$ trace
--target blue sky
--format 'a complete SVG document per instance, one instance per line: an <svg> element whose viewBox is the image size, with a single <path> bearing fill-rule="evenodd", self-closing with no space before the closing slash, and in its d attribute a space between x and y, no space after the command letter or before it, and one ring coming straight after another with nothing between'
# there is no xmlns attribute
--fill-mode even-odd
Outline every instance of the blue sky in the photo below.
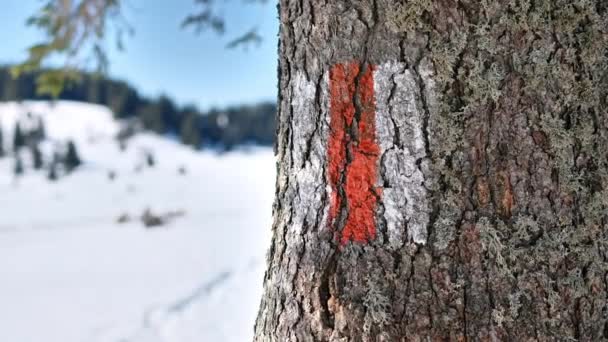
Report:
<svg viewBox="0 0 608 342"><path fill-rule="evenodd" d="M207 31L198 36L191 31L179 29L181 20L196 9L195 0L125 0L125 16L135 31L135 35L126 39L126 51L118 52L110 48L110 75L133 84L143 95L154 96L164 93L174 98L181 104L195 104L204 109L214 106L225 106L231 104L256 102L262 100L274 100L276 96L277 35L278 25L275 0L270 0L263 4L246 4L241 0L219 0L222 4L218 10L226 16L227 32L223 37ZM2 0L3 4L0 13L0 63L11 63L24 59L27 46L39 41L40 33L24 25L25 19L43 3L39 0ZM225 44L232 39L256 26L264 39L259 47L251 46L246 50L242 48L226 49ZM108 47L114 46L109 41Z"/></svg>

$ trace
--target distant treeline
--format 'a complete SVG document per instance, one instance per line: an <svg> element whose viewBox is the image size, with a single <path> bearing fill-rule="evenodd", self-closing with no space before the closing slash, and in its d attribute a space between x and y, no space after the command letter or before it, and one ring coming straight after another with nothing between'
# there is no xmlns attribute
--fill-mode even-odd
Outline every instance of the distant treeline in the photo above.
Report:
<svg viewBox="0 0 608 342"><path fill-rule="evenodd" d="M196 106L179 106L170 98L164 95L157 98L149 98L138 94L137 90L124 81L110 79L89 73L80 73L78 81L68 85L60 95L59 99L85 102L105 105L113 111L118 119L134 119L140 122L144 129L161 134L168 134L176 136L185 144L198 148L208 146L230 149L238 145L247 144L272 145L274 138L276 105L269 102L252 105L243 105L211 110L202 113ZM9 67L0 67L0 101L16 101L29 99L38 100L49 100L48 96L39 96L36 91L36 73L25 74L16 79L11 76Z"/></svg>

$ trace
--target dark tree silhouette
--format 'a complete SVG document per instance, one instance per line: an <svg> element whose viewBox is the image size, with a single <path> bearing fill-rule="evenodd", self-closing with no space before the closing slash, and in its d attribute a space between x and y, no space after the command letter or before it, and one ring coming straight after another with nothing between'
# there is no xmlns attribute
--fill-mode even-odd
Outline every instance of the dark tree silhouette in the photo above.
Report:
<svg viewBox="0 0 608 342"><path fill-rule="evenodd" d="M23 175L24 171L24 167L22 159L19 153L17 153L14 158L14 163L13 172L15 176L19 176Z"/></svg>
<svg viewBox="0 0 608 342"><path fill-rule="evenodd" d="M13 137L13 150L16 154L24 145L25 147L25 137L22 130L21 126L19 122L18 121L15 125Z"/></svg>
<svg viewBox="0 0 608 342"><path fill-rule="evenodd" d="M67 144L67 148L64 160L64 164L67 172L71 172L82 164L82 161L77 150L77 148L75 144L72 140L69 140Z"/></svg>
<svg viewBox="0 0 608 342"><path fill-rule="evenodd" d="M41 152L39 148L39 143L37 142L33 142L31 143L30 144L30 150L32 157L33 163L33 167L36 171L37 170L41 169L43 166L43 157Z"/></svg>
<svg viewBox="0 0 608 342"><path fill-rule="evenodd" d="M154 167L156 164L156 159L151 151L147 151L146 153L145 151L145 157L146 163L148 167Z"/></svg>
<svg viewBox="0 0 608 342"><path fill-rule="evenodd" d="M183 118L181 126L180 133L181 143L191 146L196 149L200 148L201 144L201 133L199 115L194 111L188 111Z"/></svg>
<svg viewBox="0 0 608 342"><path fill-rule="evenodd" d="M54 160L49 164L48 174L47 175L47 179L52 182L57 181L58 179L58 159L56 156L52 159Z"/></svg>

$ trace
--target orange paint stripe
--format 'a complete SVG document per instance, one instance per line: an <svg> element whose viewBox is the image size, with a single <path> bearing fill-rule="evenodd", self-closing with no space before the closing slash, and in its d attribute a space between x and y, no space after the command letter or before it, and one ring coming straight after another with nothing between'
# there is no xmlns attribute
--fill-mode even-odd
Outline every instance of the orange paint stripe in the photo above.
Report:
<svg viewBox="0 0 608 342"><path fill-rule="evenodd" d="M369 67L362 70L358 62L343 64L337 64L330 70L330 135L328 145L328 171L329 183L332 188L329 218L331 226L335 226L343 205L348 208L348 215L341 233L340 242L343 246L350 241L365 243L374 239L376 234L375 210L381 193L375 186L380 149L376 141L375 114L375 101L373 85L373 68ZM355 94L360 107L360 116L357 125L356 140L352 138L350 132L354 131L356 108L354 102Z"/></svg>

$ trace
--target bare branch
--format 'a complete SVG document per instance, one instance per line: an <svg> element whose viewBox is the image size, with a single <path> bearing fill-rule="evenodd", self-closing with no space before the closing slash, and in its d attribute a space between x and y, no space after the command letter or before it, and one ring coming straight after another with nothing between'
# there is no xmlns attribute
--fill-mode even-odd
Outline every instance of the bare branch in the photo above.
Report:
<svg viewBox="0 0 608 342"><path fill-rule="evenodd" d="M231 49L236 47L241 46L247 47L249 44L253 44L258 45L261 43L262 39L261 35L257 32L257 28L253 28L241 36L234 39L227 44L226 47Z"/></svg>

